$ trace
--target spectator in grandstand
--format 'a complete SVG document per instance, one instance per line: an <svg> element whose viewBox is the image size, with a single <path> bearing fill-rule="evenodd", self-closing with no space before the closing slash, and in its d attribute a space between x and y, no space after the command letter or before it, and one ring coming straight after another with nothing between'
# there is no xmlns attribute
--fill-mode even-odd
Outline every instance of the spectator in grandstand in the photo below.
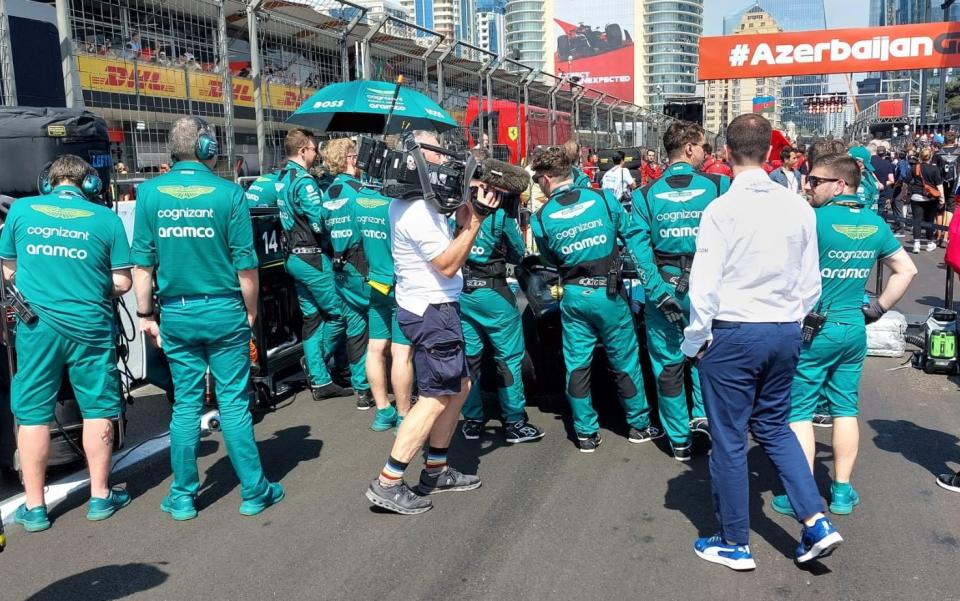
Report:
<svg viewBox="0 0 960 601"><path fill-rule="evenodd" d="M645 186L660 178L663 172L662 168L657 161L656 152L652 149L647 149L645 156L645 160L642 165L641 170L641 186Z"/></svg>
<svg viewBox="0 0 960 601"><path fill-rule="evenodd" d="M745 114L733 119L727 130L727 148L736 176L728 192L709 205L703 212L690 279L690 325L685 329L682 350L689 358L698 358L701 387L713 443L709 462L715 509L721 527L717 535L695 540L694 549L699 558L738 570L756 569L749 545L749 477L746 454L748 429L775 465L803 528L795 559L801 564L830 553L843 540L823 513L825 508L798 440L786 424L790 403L789 391L802 343L800 321L813 309L821 291L814 211L803 199L771 181L762 166L770 150L772 127L761 115Z"/></svg>
<svg viewBox="0 0 960 601"><path fill-rule="evenodd" d="M172 66L172 62L164 50L160 50L156 56L156 61L158 65L164 67L168 67Z"/></svg>
<svg viewBox="0 0 960 601"><path fill-rule="evenodd" d="M132 60L138 57L142 49L142 46L139 33L134 33L126 43L124 46L124 50L122 56L125 60Z"/></svg>

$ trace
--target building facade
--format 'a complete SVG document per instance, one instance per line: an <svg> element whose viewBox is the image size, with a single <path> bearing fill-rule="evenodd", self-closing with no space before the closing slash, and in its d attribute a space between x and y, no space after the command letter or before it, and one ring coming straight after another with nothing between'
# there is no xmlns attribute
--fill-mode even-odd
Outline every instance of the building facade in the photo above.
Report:
<svg viewBox="0 0 960 601"><path fill-rule="evenodd" d="M757 0L744 8L724 18L724 35L732 35L732 31L738 26L744 14L755 7L759 7L771 16L784 32L820 30L826 29L826 20L824 0ZM805 96L826 93L828 80L827 76L809 75L782 79L781 96L777 99L782 108L781 118L784 125L793 122L798 133L805 135L821 135L825 133L826 123L824 116L806 113L803 103Z"/></svg>
<svg viewBox="0 0 960 601"><path fill-rule="evenodd" d="M770 120L774 128L782 129L782 108L780 103L781 89L781 78L769 77L731 80L715 80L704 82L704 126L708 131L722 132L733 118L741 114L754 112L754 98L770 96L775 98L773 108L762 112ZM756 5L741 14L740 24L729 35L745 35L779 33L782 29L771 15Z"/></svg>
<svg viewBox="0 0 960 601"><path fill-rule="evenodd" d="M534 69L550 71L552 63L553 47L547 43L547 24L546 17L548 9L552 15L552 4L545 0L507 0L504 9L504 25L507 56Z"/></svg>
<svg viewBox="0 0 960 601"><path fill-rule="evenodd" d="M665 101L671 98L691 97L696 95L699 40L703 32L703 0L645 0L643 4L643 50L640 56L644 78L643 91L640 102L656 109L662 107Z"/></svg>
<svg viewBox="0 0 960 601"><path fill-rule="evenodd" d="M402 6L417 25L444 35L445 41L461 40L472 44L476 44L476 15L474 0L399 0Z"/></svg>

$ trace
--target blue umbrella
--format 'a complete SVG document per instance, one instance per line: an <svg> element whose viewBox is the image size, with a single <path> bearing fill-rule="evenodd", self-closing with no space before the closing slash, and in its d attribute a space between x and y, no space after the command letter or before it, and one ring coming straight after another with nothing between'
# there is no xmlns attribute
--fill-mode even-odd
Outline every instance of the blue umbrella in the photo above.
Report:
<svg viewBox="0 0 960 601"><path fill-rule="evenodd" d="M457 123L435 102L425 95L403 85L369 80L358 80L328 85L311 96L287 119L288 123L315 129L318 133L335 132L351 132L377 134L392 134L415 130L427 130L440 132L457 127Z"/></svg>

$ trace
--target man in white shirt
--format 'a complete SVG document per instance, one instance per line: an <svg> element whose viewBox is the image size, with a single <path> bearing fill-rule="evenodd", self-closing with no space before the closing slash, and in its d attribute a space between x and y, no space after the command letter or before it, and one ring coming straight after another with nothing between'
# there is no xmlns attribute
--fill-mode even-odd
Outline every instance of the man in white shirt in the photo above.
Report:
<svg viewBox="0 0 960 601"><path fill-rule="evenodd" d="M697 357L703 397L713 443L709 466L720 531L716 536L697 539L693 547L700 558L741 571L756 568L749 546L748 429L777 468L789 499L803 525L795 561L802 563L831 553L843 540L823 513L825 508L798 440L787 425L791 386L802 342L800 321L812 310L821 293L815 213L802 197L771 181L761 166L770 149L771 125L761 115L744 114L731 121L727 131L727 152L736 176L729 190L703 211L690 278L690 325L685 329L682 350L690 358Z"/></svg>
<svg viewBox="0 0 960 601"><path fill-rule="evenodd" d="M617 200L623 202L624 197L628 199L636 184L634 179L628 169L624 168L622 164L625 159L625 154L621 151L616 151L612 158L614 166L605 173L602 179L601 184L602 188L610 191Z"/></svg>
<svg viewBox="0 0 960 601"><path fill-rule="evenodd" d="M447 451L458 422L460 410L471 387L465 356L459 304L463 283L461 268L468 258L485 216L479 214L470 201L456 211L457 234L452 238L447 215L425 200L423 191L417 190L390 204L389 211L396 282L397 323L412 345L419 398L399 427L394 445L384 467L368 488L365 496L374 504L397 513L408 515L423 513L433 507L426 495L444 491L464 491L478 488L482 483L477 476L463 474L447 465ZM420 475L419 496L404 484L403 475L409 463L429 440L426 467ZM500 202L478 182L473 182L478 188L478 202L485 204L493 211ZM415 132L417 143L439 146L436 136L427 132ZM422 152L427 162L438 164L445 160L441 153L423 147Z"/></svg>

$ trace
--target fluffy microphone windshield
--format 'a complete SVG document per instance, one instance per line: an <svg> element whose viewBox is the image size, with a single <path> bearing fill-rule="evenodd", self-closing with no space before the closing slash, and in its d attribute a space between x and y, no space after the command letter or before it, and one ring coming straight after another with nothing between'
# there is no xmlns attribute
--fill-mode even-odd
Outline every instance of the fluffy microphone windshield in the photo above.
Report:
<svg viewBox="0 0 960 601"><path fill-rule="evenodd" d="M519 167L496 159L489 158L482 161L483 174L480 180L491 186L505 191L510 194L520 194L526 191L530 184L530 176L525 170Z"/></svg>

